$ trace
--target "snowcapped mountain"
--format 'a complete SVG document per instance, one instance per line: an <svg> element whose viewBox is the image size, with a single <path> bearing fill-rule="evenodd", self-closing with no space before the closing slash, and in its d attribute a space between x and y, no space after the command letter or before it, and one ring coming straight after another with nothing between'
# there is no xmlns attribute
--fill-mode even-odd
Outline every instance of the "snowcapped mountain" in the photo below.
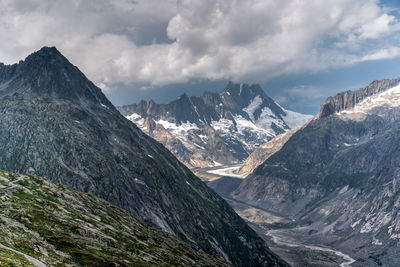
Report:
<svg viewBox="0 0 400 267"><path fill-rule="evenodd" d="M236 84L231 82L219 93L205 92L199 97L194 96L188 97L185 93L177 99L167 104L157 104L153 101L142 101L138 104L119 107L121 113L140 127L143 131L163 144L170 150L184 163L190 167L208 167L235 163L243 161L253 150L273 137L307 121L312 116L290 111L285 109L268 97L260 86L255 84Z"/></svg>
<svg viewBox="0 0 400 267"><path fill-rule="evenodd" d="M332 247L348 254L355 259L354 266L400 266L399 252L400 238L400 84L400 78L389 80L375 81L368 86L355 91L346 91L328 99L323 103L317 116L291 134L282 144L275 140L277 148L270 147L266 160L247 176L230 196L236 199L290 218L291 224L279 226L292 235L312 243Z"/></svg>

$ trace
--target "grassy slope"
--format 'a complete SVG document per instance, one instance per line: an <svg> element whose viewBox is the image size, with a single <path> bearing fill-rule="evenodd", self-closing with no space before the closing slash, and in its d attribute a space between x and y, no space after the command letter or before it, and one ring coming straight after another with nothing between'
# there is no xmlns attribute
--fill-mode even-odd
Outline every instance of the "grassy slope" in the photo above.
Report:
<svg viewBox="0 0 400 267"><path fill-rule="evenodd" d="M36 258L48 265L109 266L230 266L226 262L197 250L169 234L155 229L139 221L123 210L99 198L70 189L66 187L35 176L23 175L0 171L0 243L8 247ZM0 248L0 262L9 262L11 266L30 266L30 262L20 255L4 248Z"/></svg>

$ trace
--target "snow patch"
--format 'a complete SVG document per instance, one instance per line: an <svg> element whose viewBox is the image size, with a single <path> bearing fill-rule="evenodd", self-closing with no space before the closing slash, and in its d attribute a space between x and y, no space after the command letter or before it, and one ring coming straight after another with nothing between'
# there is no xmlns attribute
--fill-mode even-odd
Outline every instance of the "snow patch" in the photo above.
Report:
<svg viewBox="0 0 400 267"><path fill-rule="evenodd" d="M135 113L133 113L130 115L125 117L129 120L135 123L135 124L139 124L140 125L144 123L144 118L142 118L139 114Z"/></svg>
<svg viewBox="0 0 400 267"><path fill-rule="evenodd" d="M235 171L241 167L241 165L236 165L238 166L234 166L224 167L219 169L209 170L207 172L212 174L216 174L216 175L232 177L241 178L245 178L246 176L247 175L239 174L235 174L234 171Z"/></svg>
<svg viewBox="0 0 400 267"><path fill-rule="evenodd" d="M373 238L372 244L378 246L382 246L383 244L381 241L374 237Z"/></svg>
<svg viewBox="0 0 400 267"><path fill-rule="evenodd" d="M294 128L303 124L313 117L312 115L303 114L288 110L282 108L286 114L287 115L282 116L287 125L291 128Z"/></svg>
<svg viewBox="0 0 400 267"><path fill-rule="evenodd" d="M217 121L213 121L211 122L211 126L217 131L221 131L227 133L228 133L232 130L234 126L232 121L227 119L221 118L221 119Z"/></svg>
<svg viewBox="0 0 400 267"><path fill-rule="evenodd" d="M349 186L347 184L346 186L342 188L339 192L339 194L343 194L343 193L347 192Z"/></svg>
<svg viewBox="0 0 400 267"><path fill-rule="evenodd" d="M272 125L275 124L275 125L283 130L285 130L285 123L279 118L277 118L270 108L266 107L264 107L261 112L259 119L256 121L256 125L261 128L266 129L272 129Z"/></svg>
<svg viewBox="0 0 400 267"><path fill-rule="evenodd" d="M213 161L215 167L216 166L222 166L222 164L216 161Z"/></svg>
<svg viewBox="0 0 400 267"><path fill-rule="evenodd" d="M250 119L254 122L255 120L254 116L254 112L259 108L262 103L262 100L260 96L258 95L251 100L249 105L245 108L242 110L244 111L249 115Z"/></svg>
<svg viewBox="0 0 400 267"><path fill-rule="evenodd" d="M352 224L351 225L351 226L353 229L358 225L360 224L361 220L358 220Z"/></svg>
<svg viewBox="0 0 400 267"><path fill-rule="evenodd" d="M400 85L391 88L387 90L377 94L370 96L366 98L362 101L354 106L354 108L347 109L336 113L338 115L357 114L368 114L372 109L380 106L399 107L400 105Z"/></svg>
<svg viewBox="0 0 400 267"><path fill-rule="evenodd" d="M109 107L101 103L101 106L104 108L109 109Z"/></svg>
<svg viewBox="0 0 400 267"><path fill-rule="evenodd" d="M177 125L168 121L160 119L160 120L155 121L156 123L162 125L164 128L173 132L181 133L190 131L191 130L197 130L199 129L196 124L188 122L182 123L181 125Z"/></svg>

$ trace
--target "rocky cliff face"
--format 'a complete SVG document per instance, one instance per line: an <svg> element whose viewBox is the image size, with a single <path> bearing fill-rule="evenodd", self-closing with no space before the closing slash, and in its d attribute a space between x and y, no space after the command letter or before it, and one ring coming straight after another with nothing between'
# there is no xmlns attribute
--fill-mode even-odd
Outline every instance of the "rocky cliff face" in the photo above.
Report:
<svg viewBox="0 0 400 267"><path fill-rule="evenodd" d="M0 171L0 262L7 266L178 266L232 266L221 259L196 250L191 246L172 235L154 228L138 220L125 211L99 198L79 192L39 177Z"/></svg>
<svg viewBox="0 0 400 267"><path fill-rule="evenodd" d="M265 93L259 85L237 84L229 83L225 89L220 93L205 92L199 97L189 97L185 94L178 99L167 104L157 104L153 101L142 101L138 104L124 106L119 108L122 114L139 126L143 131L163 144L179 159L189 167L210 167L241 162L256 148L278 134L282 133L306 121L310 116L286 110L277 104L269 97Z"/></svg>
<svg viewBox="0 0 400 267"><path fill-rule="evenodd" d="M302 127L300 126L292 129L275 137L271 140L254 150L250 155L244 162L239 169L235 171L236 174L247 175L253 172L255 168L256 168L265 161L272 155L279 151L292 135Z"/></svg>
<svg viewBox="0 0 400 267"><path fill-rule="evenodd" d="M333 97L329 97L321 106L317 117L324 117L340 112L344 110L353 108L354 106L362 101L366 98L375 94L377 94L395 86L400 82L400 78L395 79L387 79L373 82L369 85L356 91L347 91L340 93Z"/></svg>
<svg viewBox="0 0 400 267"><path fill-rule="evenodd" d="M74 66L54 48L45 47L18 64L11 66L0 65L0 168L15 172L35 174L74 188L100 197L126 210L136 217L176 236L208 253L222 257L237 266L252 265L277 265L281 262L268 249L260 238L234 212L225 201L218 196L186 168L162 145L149 137L121 115L96 86L92 83Z"/></svg>
<svg viewBox="0 0 400 267"><path fill-rule="evenodd" d="M372 82L369 86L354 92L346 92L329 99L322 105L320 113L304 127L293 134L278 151L271 155L245 179L233 194L235 198L267 209L296 220L295 231L303 233L304 238L338 248L353 255L358 264L396 266L400 264L397 255L400 242L399 212L400 194L399 188L400 158L399 136L400 108L400 88L398 79Z"/></svg>

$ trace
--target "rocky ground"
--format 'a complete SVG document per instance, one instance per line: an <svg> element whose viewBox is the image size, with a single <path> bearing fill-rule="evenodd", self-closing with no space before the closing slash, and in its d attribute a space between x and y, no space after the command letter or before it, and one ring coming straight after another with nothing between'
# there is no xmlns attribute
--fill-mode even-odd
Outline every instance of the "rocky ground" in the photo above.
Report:
<svg viewBox="0 0 400 267"><path fill-rule="evenodd" d="M353 258L344 252L336 249L318 240L314 240L310 239L308 231L298 225L297 222L284 216L266 210L231 198L230 194L238 187L243 179L235 177L229 177L227 172L226 176L222 176L211 181L207 181L207 184L223 197L234 209L265 241L271 249L274 252L282 258L292 266L312 266L317 267L321 266L325 267L338 266L346 267L349 266L358 266ZM220 171L228 169L225 165ZM207 173L207 169L201 171Z"/></svg>
<svg viewBox="0 0 400 267"><path fill-rule="evenodd" d="M123 210L105 201L35 176L18 174L0 171L0 260L1 266L81 266L216 266L231 266L222 260L199 251L170 234L158 230L139 221Z"/></svg>

